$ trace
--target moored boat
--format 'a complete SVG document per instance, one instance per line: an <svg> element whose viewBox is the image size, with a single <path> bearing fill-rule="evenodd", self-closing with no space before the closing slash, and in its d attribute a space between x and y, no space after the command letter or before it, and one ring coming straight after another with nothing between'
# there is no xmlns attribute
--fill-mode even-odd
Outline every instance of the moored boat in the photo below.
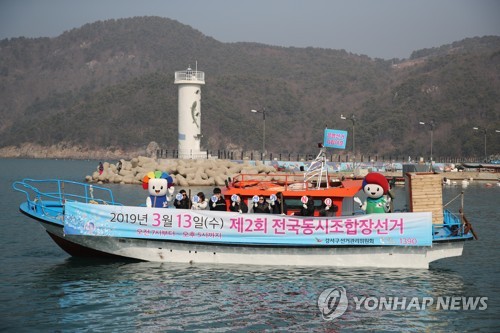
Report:
<svg viewBox="0 0 500 333"><path fill-rule="evenodd" d="M264 181L244 176L234 178L223 191L228 211L236 194L251 208L255 200L264 197L274 199L277 193L289 209L286 214L246 213L235 212L127 206L116 202L110 189L83 183L55 180L24 180L13 184L13 188L26 194L26 201L19 206L22 213L38 221L60 247L73 256L114 256L149 261L172 262L351 267L397 267L428 268L430 261L461 255L465 241L473 239L470 224L464 216L442 210L441 177L435 174L407 173L409 212L392 212L384 214L358 214L354 198L361 188L361 180L335 180L325 173L321 166L321 153L314 164L303 175L291 174L269 175ZM306 205L304 197L311 199L315 210L308 216L299 216L302 205ZM233 185L247 180L252 182L243 187ZM331 207L329 212L322 211L325 205Z"/></svg>

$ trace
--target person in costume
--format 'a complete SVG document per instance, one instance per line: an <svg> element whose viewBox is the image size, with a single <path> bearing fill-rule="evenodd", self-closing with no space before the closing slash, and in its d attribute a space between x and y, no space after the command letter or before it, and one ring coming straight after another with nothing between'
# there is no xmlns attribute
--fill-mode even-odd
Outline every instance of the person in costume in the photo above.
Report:
<svg viewBox="0 0 500 333"><path fill-rule="evenodd" d="M146 200L146 207L163 208L168 208L169 204L172 200L174 191L173 181L172 177L165 172L159 171L153 171L155 172L150 172L145 175L142 181L142 185L144 189L148 190L149 194Z"/></svg>
<svg viewBox="0 0 500 333"><path fill-rule="evenodd" d="M363 203L358 197L354 197L354 201L358 203L361 209L367 213L365 214L382 213L386 213L390 211L391 197L388 195L389 191L389 184L385 176L379 173L371 172L366 175L364 179L362 184L362 188L363 192L367 195L367 200Z"/></svg>

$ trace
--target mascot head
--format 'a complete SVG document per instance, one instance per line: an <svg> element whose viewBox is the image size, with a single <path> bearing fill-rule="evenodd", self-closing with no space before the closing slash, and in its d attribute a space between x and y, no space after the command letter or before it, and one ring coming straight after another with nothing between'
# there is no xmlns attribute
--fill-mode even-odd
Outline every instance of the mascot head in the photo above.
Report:
<svg viewBox="0 0 500 333"><path fill-rule="evenodd" d="M385 176L379 173L371 172L366 175L364 179L362 184L362 188L366 195L371 198L375 199L379 198L388 193L389 189L389 184Z"/></svg>
<svg viewBox="0 0 500 333"><path fill-rule="evenodd" d="M150 172L145 175L142 182L143 189L147 189L152 196L165 196L167 193L167 189L173 185L173 180L171 176L165 172L159 171Z"/></svg>

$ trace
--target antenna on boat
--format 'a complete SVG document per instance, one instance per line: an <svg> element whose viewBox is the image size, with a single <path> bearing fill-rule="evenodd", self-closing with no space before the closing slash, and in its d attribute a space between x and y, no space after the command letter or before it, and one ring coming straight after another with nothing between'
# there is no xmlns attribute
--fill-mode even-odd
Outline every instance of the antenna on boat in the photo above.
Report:
<svg viewBox="0 0 500 333"><path fill-rule="evenodd" d="M326 188L329 188L328 169L326 162L326 149L323 144L319 143L318 144L319 149L320 147L320 151L314 161L312 161L307 170L304 174L304 186L307 186L308 181L312 181L316 177L316 188L319 189L321 188L322 181L325 180Z"/></svg>

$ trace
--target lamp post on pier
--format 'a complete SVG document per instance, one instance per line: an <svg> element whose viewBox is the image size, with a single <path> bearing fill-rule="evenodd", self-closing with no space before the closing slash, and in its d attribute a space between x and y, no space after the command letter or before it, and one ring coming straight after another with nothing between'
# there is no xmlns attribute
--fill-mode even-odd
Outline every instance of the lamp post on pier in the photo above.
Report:
<svg viewBox="0 0 500 333"><path fill-rule="evenodd" d="M353 157L355 160L355 128L356 118L354 114L350 115L352 116L347 117L341 114L340 118L343 120L350 120L352 123L353 132L352 141L352 145Z"/></svg>
<svg viewBox="0 0 500 333"><path fill-rule="evenodd" d="M482 131L484 135L484 162L487 162L488 158L487 151L487 132L488 132L487 128L473 127L473 131L474 130ZM500 130L495 130L496 133L500 133Z"/></svg>
<svg viewBox="0 0 500 333"><path fill-rule="evenodd" d="M263 117L263 135L262 146L262 150L263 158L265 155L265 125L266 113L266 109L265 107L260 110L252 109L251 112L254 113L262 113Z"/></svg>
<svg viewBox="0 0 500 333"><path fill-rule="evenodd" d="M432 164L433 158L433 131L436 125L434 120L429 121L428 123L420 121L419 124L422 125L428 125L430 128L430 137L431 141L430 150L430 161Z"/></svg>

